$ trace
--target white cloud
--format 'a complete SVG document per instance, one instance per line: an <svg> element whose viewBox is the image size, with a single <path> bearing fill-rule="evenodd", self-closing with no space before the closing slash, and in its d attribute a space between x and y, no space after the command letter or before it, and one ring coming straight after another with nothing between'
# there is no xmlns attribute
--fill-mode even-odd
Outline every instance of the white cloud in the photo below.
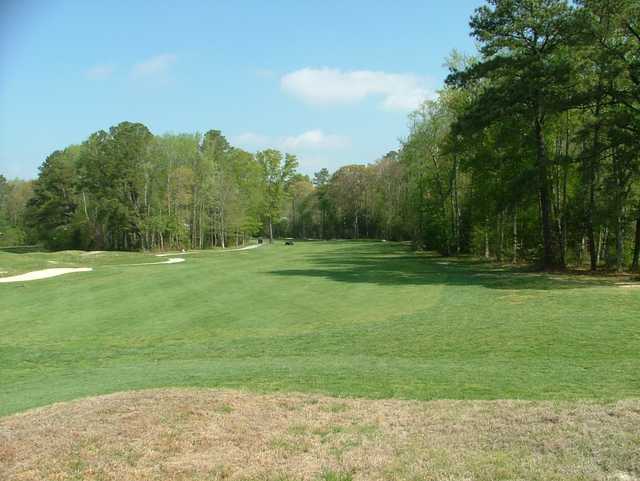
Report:
<svg viewBox="0 0 640 481"><path fill-rule="evenodd" d="M150 58L137 64L132 68L131 75L134 79L149 78L161 78L166 76L170 68L177 58L175 54L162 54Z"/></svg>
<svg viewBox="0 0 640 481"><path fill-rule="evenodd" d="M281 87L286 91L308 103L316 105L346 104L361 101L370 96L378 96L382 97L381 107L388 110L411 110L416 108L425 100L434 96L433 90L428 87L429 82L427 78L409 74L400 74L366 70L344 71L337 69L326 68L318 69L305 68L284 75L281 79Z"/></svg>
<svg viewBox="0 0 640 481"><path fill-rule="evenodd" d="M319 129L313 129L294 136L276 137L272 137L252 132L246 132L231 138L232 143L251 149L261 149L271 147L294 152L302 151L335 150L346 148L350 145L350 140L348 137L334 134L328 134Z"/></svg>
<svg viewBox="0 0 640 481"><path fill-rule="evenodd" d="M327 149L331 150L336 149L340 149L346 147L350 144L350 140L348 137L331 134L325 134L322 130L317 129L313 130L307 131L297 136L293 136L284 138L281 143L282 147L286 150L315 149Z"/></svg>
<svg viewBox="0 0 640 481"><path fill-rule="evenodd" d="M271 143L271 139L268 136L252 132L246 132L239 135L231 137L231 143L239 145L248 148L262 148L267 146Z"/></svg>
<svg viewBox="0 0 640 481"><path fill-rule="evenodd" d="M85 75L88 79L95 80L102 79L110 77L113 73L115 69L112 65L97 65L85 71Z"/></svg>

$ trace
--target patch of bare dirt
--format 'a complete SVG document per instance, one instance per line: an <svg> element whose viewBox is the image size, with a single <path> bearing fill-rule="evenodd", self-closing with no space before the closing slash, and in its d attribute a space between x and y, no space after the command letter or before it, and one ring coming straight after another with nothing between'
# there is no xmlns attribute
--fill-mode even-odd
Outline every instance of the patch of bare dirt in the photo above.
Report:
<svg viewBox="0 0 640 481"><path fill-rule="evenodd" d="M239 480L504 480L616 480L637 481L640 477L640 401L634 400L606 404L499 401L437 401L429 402L339 399L312 395L261 395L225 390L164 389L122 393L59 404L0 419L0 479L7 480Z"/></svg>

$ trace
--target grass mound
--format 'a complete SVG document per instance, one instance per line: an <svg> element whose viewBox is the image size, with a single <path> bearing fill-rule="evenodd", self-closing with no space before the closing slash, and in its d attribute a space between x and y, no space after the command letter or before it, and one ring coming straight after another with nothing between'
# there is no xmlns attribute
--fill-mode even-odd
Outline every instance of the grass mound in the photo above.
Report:
<svg viewBox="0 0 640 481"><path fill-rule="evenodd" d="M175 389L121 393L51 406L0 419L0 479L41 480L201 480L419 480L482 481L515 479L544 481L557 480L630 481L640 477L640 401L619 401L614 403L494 401L385 401L357 400L308 395L257 395L235 391Z"/></svg>

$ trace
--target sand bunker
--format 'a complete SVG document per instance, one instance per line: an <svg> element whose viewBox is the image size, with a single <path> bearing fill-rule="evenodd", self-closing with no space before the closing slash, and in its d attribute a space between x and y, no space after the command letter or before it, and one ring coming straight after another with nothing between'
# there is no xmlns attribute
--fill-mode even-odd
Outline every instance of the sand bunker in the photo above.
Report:
<svg viewBox="0 0 640 481"><path fill-rule="evenodd" d="M156 257L166 257L178 255L188 255L201 253L208 252L205 250L201 250L197 251L177 252L169 253L156 254ZM228 252L241 251L253 249L257 248L261 246L260 244L254 244L240 248L215 250L217 252Z"/></svg>
<svg viewBox="0 0 640 481"><path fill-rule="evenodd" d="M85 272L92 271L92 268L50 268L52 269L47 269L29 272L24 274L2 278L0 278L0 283L4 283L23 282L48 278L75 272Z"/></svg>
<svg viewBox="0 0 640 481"><path fill-rule="evenodd" d="M170 258L166 260L158 262L142 263L130 264L126 264L115 266L113 267L135 266L155 265L162 264L172 264L184 262L186 260L183 258Z"/></svg>
<svg viewBox="0 0 640 481"><path fill-rule="evenodd" d="M169 253L155 254L156 257L166 257L180 255L189 255L197 253L201 251L191 251L187 252L175 252Z"/></svg>
<svg viewBox="0 0 640 481"><path fill-rule="evenodd" d="M74 272L85 272L92 271L92 268L51 268L3 278L0 278L0 283L22 282L48 278ZM139 266L165 264L173 264L185 262L185 259L181 257L172 257L166 260L158 262L126 264L111 267L118 267ZM241 248L225 250L224 252L240 251L252 249L260 247L259 243ZM82 255L98 254L105 251L91 251ZM165 257L176 254L166 253L168 254L157 254L156 257ZM191 254L196 252L186 252L179 255ZM50 263L57 263L57 261L47 261Z"/></svg>
<svg viewBox="0 0 640 481"><path fill-rule="evenodd" d="M233 249L227 249L222 251L224 252L228 252L241 251L253 249L257 248L261 246L261 244L254 244L245 247Z"/></svg>

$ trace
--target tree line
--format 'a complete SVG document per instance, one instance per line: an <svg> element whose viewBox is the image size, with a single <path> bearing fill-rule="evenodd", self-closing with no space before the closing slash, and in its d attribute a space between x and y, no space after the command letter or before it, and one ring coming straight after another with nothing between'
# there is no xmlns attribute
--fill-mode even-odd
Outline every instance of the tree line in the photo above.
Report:
<svg viewBox="0 0 640 481"><path fill-rule="evenodd" d="M443 223L448 216L449 229L442 229L445 251L470 250L491 252L499 259L506 256L536 258L544 268L563 268L570 263L587 264L593 269L602 264L621 270L630 265L637 271L640 246L640 205L638 179L640 168L640 4L634 0L583 0L572 3L560 0L493 0L476 10L469 25L480 47L477 57L468 59L452 58L446 89L436 102L427 105L410 136L408 144L430 142L431 161L440 163L434 180ZM442 136L434 144L433 137Z"/></svg>
<svg viewBox="0 0 640 481"><path fill-rule="evenodd" d="M31 194L23 205L21 216L12 223L12 230L23 230L22 238L43 243L51 249L107 249L120 250L145 249L202 248L243 244L249 236L259 234L262 224L270 225L277 214L297 165L296 157L269 148L254 155L231 146L219 131L212 130L203 135L189 134L155 136L141 123L122 122L106 131L102 130L92 134L84 143L51 153L41 165L38 178L33 184Z"/></svg>
<svg viewBox="0 0 640 481"><path fill-rule="evenodd" d="M0 175L0 246L14 246L23 245L29 241L26 232L25 217L24 215L27 202L32 195L34 182L20 179L8 180L2 175Z"/></svg>
<svg viewBox="0 0 640 481"><path fill-rule="evenodd" d="M153 136L144 125L125 122L92 135L84 143L55 152L44 161L37 182L0 181L0 237L41 241L53 248L152 249L222 247L241 244L249 236L320 238L370 238L413 241L415 246L451 255L471 253L510 262L529 261L548 269L578 266L638 270L640 247L640 4L634 0L489 0L471 16L470 30L480 49L470 58L454 52L447 61L451 73L436 99L425 102L409 116L409 132L398 149L369 164L347 165L331 173L325 168L310 177L298 173L296 156L270 149L253 154L230 145L219 131L195 134Z"/></svg>

